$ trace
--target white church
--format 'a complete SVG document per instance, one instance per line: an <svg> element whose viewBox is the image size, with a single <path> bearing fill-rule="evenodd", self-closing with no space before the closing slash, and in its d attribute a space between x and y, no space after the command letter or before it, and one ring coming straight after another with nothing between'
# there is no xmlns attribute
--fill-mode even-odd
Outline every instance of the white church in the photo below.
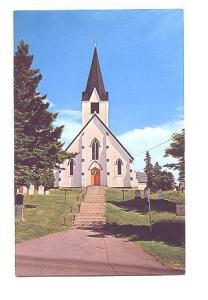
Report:
<svg viewBox="0 0 208 300"><path fill-rule="evenodd" d="M59 188L78 187L85 187L91 185L100 185L108 187L124 187L128 188L133 187L138 187L138 182L135 171L132 164L134 159L132 156L111 131L108 127L109 95L105 89L102 76L96 47L95 47L89 75L85 91L82 94L82 129L68 146L66 150L70 153L77 153L74 159L66 160L61 166L61 170L57 171L54 186Z"/></svg>

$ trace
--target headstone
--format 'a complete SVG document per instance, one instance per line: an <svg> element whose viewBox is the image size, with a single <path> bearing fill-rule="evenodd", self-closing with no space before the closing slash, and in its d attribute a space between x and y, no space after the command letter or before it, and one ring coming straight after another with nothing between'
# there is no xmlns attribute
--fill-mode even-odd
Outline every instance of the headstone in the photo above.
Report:
<svg viewBox="0 0 208 300"><path fill-rule="evenodd" d="M23 186L19 186L17 189L17 193L19 194L23 194Z"/></svg>
<svg viewBox="0 0 208 300"><path fill-rule="evenodd" d="M135 199L139 199L137 200L141 199L141 195L140 190L135 190Z"/></svg>
<svg viewBox="0 0 208 300"><path fill-rule="evenodd" d="M23 205L15 205L15 222L22 221L23 221Z"/></svg>
<svg viewBox="0 0 208 300"><path fill-rule="evenodd" d="M160 200L164 200L163 193L163 191L161 189L157 191L157 199Z"/></svg>
<svg viewBox="0 0 208 300"><path fill-rule="evenodd" d="M23 205L24 195L19 193L20 194L16 194L15 197L15 205Z"/></svg>
<svg viewBox="0 0 208 300"><path fill-rule="evenodd" d="M41 184L38 188L38 195L44 195L44 186L42 185Z"/></svg>
<svg viewBox="0 0 208 300"><path fill-rule="evenodd" d="M185 216L185 205L183 204L176 204L176 216Z"/></svg>
<svg viewBox="0 0 208 300"><path fill-rule="evenodd" d="M15 196L15 222L19 221L23 221L23 203L24 197L23 193L17 193Z"/></svg>
<svg viewBox="0 0 208 300"><path fill-rule="evenodd" d="M145 188L144 191L144 198L147 199L148 199L149 193L149 192L148 188Z"/></svg>
<svg viewBox="0 0 208 300"><path fill-rule="evenodd" d="M48 190L44 192L46 193L44 194L49 195L49 191Z"/></svg>
<svg viewBox="0 0 208 300"><path fill-rule="evenodd" d="M25 186L23 186L23 194L27 194L27 187Z"/></svg>
<svg viewBox="0 0 208 300"><path fill-rule="evenodd" d="M29 195L34 195L34 185L30 185L29 190Z"/></svg>

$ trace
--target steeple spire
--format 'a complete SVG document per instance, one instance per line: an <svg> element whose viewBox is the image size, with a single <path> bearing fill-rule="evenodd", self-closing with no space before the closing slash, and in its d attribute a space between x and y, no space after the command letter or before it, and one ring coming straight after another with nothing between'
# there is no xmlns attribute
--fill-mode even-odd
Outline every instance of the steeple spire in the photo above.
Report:
<svg viewBox="0 0 208 300"><path fill-rule="evenodd" d="M105 91L105 89L104 85L101 71L99 61L97 52L96 45L95 45L92 62L88 79L85 91L82 94L82 101L87 101L89 100L94 89L95 87L96 89L101 101L107 101L108 99L108 92Z"/></svg>

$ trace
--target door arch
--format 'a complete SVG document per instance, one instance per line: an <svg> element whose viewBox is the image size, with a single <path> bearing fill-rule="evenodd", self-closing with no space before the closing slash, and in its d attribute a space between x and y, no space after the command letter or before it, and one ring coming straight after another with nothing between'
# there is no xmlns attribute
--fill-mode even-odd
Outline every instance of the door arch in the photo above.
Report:
<svg viewBox="0 0 208 300"><path fill-rule="evenodd" d="M99 169L95 167L92 169L91 170L91 185L100 185L100 169Z"/></svg>

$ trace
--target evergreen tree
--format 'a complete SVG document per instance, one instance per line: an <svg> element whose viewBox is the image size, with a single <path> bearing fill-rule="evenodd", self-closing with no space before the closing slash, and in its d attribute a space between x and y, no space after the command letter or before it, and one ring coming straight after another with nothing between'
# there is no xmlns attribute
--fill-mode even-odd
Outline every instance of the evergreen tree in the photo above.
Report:
<svg viewBox="0 0 208 300"><path fill-rule="evenodd" d="M48 111L49 103L45 103L46 95L42 96L37 90L38 85L43 76L39 73L39 69L32 68L33 56L29 54L29 46L21 40L14 57L14 122L15 126L14 130L15 146L15 187L22 185L36 184L50 185L53 181L53 170L67 158L71 158L72 154L68 154L61 149L63 145L60 140L61 134L63 130L63 126L54 128L53 123L57 117L57 113L52 113Z"/></svg>
<svg viewBox="0 0 208 300"><path fill-rule="evenodd" d="M178 133L174 133L172 136L172 142L169 147L165 150L165 154L164 157L172 156L173 157L177 159L177 161L176 163L166 164L165 167L171 168L179 171L179 181L184 181L185 179L185 131L183 128L182 132Z"/></svg>
<svg viewBox="0 0 208 300"><path fill-rule="evenodd" d="M150 188L150 190L153 186L153 174L154 174L153 170L153 166L151 162L151 157L148 151L147 150L146 155L144 160L146 163L146 167L145 165L144 172L146 173L147 179L147 188Z"/></svg>
<svg viewBox="0 0 208 300"><path fill-rule="evenodd" d="M158 164L160 163L156 162L153 168L153 189L155 190L162 189L162 167Z"/></svg>
<svg viewBox="0 0 208 300"><path fill-rule="evenodd" d="M165 190L170 190L174 188L175 184L174 176L173 175L171 172L167 172L166 170L162 170L162 167L158 164L160 163L156 162L153 168L153 190L157 191L158 190L160 189Z"/></svg>

